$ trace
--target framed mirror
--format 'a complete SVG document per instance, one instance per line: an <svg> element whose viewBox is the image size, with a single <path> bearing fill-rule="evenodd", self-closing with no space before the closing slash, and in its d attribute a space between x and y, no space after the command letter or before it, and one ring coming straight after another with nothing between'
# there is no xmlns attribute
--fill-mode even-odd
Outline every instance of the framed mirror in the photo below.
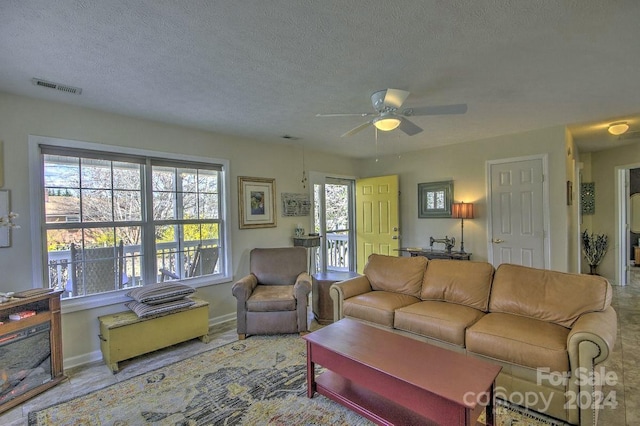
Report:
<svg viewBox="0 0 640 426"><path fill-rule="evenodd" d="M452 213L453 187L453 180L447 181L420 183L418 185L418 218L450 218Z"/></svg>

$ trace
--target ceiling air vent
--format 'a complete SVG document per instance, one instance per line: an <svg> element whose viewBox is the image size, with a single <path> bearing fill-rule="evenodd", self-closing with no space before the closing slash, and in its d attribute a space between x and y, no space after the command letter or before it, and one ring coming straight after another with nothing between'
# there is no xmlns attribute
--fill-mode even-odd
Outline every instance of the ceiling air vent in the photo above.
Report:
<svg viewBox="0 0 640 426"><path fill-rule="evenodd" d="M48 81L37 78L32 78L32 83L37 86L48 88L64 92L66 93L79 95L83 92L81 88L65 85Z"/></svg>

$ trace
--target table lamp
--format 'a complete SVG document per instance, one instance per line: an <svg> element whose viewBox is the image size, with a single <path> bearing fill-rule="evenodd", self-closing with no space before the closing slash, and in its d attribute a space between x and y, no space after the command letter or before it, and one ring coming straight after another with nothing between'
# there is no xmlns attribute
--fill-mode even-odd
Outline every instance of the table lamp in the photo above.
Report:
<svg viewBox="0 0 640 426"><path fill-rule="evenodd" d="M460 203L453 203L452 208L452 218L461 219L461 240L460 253L465 253L464 246L464 219L474 219L473 208L473 203L466 203L462 202Z"/></svg>

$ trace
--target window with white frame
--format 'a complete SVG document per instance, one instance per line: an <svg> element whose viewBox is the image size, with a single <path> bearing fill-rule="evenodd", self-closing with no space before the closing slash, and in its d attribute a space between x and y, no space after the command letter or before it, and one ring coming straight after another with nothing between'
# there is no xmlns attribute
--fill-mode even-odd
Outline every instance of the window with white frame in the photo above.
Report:
<svg viewBox="0 0 640 426"><path fill-rule="evenodd" d="M225 231L223 208L225 202L223 165L210 163L113 152L40 145L40 164L42 172L43 246L46 250L45 281L50 288L64 290L63 298L72 298L110 292L165 280L225 277L226 251L223 235Z"/></svg>

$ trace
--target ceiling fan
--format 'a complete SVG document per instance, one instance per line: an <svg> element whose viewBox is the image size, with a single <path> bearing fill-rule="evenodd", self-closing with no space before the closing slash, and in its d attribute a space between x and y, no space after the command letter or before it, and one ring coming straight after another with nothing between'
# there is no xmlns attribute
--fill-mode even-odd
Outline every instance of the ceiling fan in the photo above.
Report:
<svg viewBox="0 0 640 426"><path fill-rule="evenodd" d="M387 89L378 91L372 94L371 99L374 108L376 112L364 113L346 113L316 114L316 117L329 117L352 116L368 117L373 116L374 118L350 130L342 135L342 137L350 136L366 128L371 125L382 131L390 131L397 128L406 134L412 136L424 130L411 121L406 117L417 116L439 115L456 114L464 114L467 110L467 104L458 104L420 107L400 109L410 92L398 89Z"/></svg>

